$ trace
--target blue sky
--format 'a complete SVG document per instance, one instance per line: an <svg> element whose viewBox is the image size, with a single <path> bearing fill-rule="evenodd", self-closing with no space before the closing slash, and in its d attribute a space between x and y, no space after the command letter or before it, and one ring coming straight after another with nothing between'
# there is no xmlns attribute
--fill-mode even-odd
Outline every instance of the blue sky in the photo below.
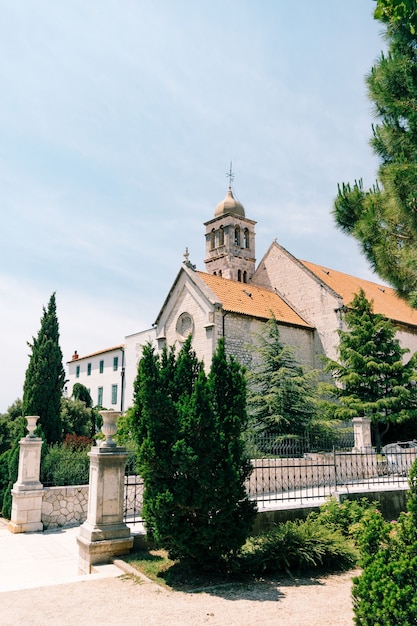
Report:
<svg viewBox="0 0 417 626"><path fill-rule="evenodd" d="M337 231L331 213L338 183L362 177L366 186L373 185L378 164L368 145L373 121L372 104L367 98L364 77L384 47L380 23L373 21L373 0L299 0L293 3L278 0L89 0L17 2L0 0L0 78L1 82L0 129L1 226L0 231L0 413L21 396L29 352L27 344L38 331L43 308L55 291L64 363L70 359L75 348L81 355L123 342L125 336L151 326L180 267L186 245L197 268L204 269L204 222L213 217L216 204L226 195L228 163L233 160L235 196L244 204L247 217L257 221L256 251L258 262L274 238L296 256L368 279L373 277L355 242Z"/></svg>

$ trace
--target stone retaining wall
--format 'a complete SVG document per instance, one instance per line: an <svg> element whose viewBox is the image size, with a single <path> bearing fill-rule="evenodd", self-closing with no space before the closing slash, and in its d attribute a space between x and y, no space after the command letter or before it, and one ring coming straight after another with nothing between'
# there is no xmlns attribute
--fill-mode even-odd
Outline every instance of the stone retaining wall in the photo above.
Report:
<svg viewBox="0 0 417 626"><path fill-rule="evenodd" d="M45 530L66 526L76 526L82 524L87 518L89 485L82 485L80 486L70 486L50 487L44 488L41 513L41 520Z"/></svg>

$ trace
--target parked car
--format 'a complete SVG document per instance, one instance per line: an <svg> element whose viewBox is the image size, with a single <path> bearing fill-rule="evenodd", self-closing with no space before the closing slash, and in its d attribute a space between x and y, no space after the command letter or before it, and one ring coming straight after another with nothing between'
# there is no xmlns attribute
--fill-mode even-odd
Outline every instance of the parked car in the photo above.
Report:
<svg viewBox="0 0 417 626"><path fill-rule="evenodd" d="M403 475L407 475L412 465L417 457L417 440L410 441L391 443L382 448L382 452L386 457L386 458L389 473L398 473Z"/></svg>

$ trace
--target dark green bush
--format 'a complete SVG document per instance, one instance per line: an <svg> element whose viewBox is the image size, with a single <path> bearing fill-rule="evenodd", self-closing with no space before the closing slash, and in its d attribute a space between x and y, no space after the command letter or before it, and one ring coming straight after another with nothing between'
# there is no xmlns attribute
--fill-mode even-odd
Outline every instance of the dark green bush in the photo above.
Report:
<svg viewBox="0 0 417 626"><path fill-rule="evenodd" d="M355 618L355 623L362 626L392 626L417 624L417 506L417 461L410 472L410 491L407 513L401 513L397 521L386 522L378 511L368 511L356 528L356 535L360 553L360 564L363 568L363 573L354 579L353 591Z"/></svg>
<svg viewBox="0 0 417 626"><path fill-rule="evenodd" d="M47 486L62 486L88 484L89 480L89 458L87 454L87 450L61 444L54 444L48 447L41 464L41 482Z"/></svg>
<svg viewBox="0 0 417 626"><path fill-rule="evenodd" d="M263 534L248 539L241 552L239 564L241 570L255 575L268 574L283 572L304 572L319 568L325 570L339 570L348 569L356 564L358 555L352 543L337 530L321 523L319 519L308 519L304 521L288 521Z"/></svg>
<svg viewBox="0 0 417 626"><path fill-rule="evenodd" d="M9 483L9 458L11 450L7 450L7 451L0 455L0 513L5 516L3 512L3 504L5 493L8 487Z"/></svg>
<svg viewBox="0 0 417 626"><path fill-rule="evenodd" d="M319 513L313 513L309 515L310 519L319 519L321 523L336 529L340 531L345 537L351 537L356 524L360 522L367 511L374 511L377 505L375 502L371 502L366 498L362 498L358 500L351 500L347 499L342 502L338 502L335 498L330 498L325 504L320 507Z"/></svg>
<svg viewBox="0 0 417 626"><path fill-rule="evenodd" d="M17 481L18 473L20 449L19 444L17 439L12 447L9 451L7 456L8 470L8 476L9 480L3 493L2 510L2 515L6 518L10 520L12 508L12 498L11 491L15 482Z"/></svg>

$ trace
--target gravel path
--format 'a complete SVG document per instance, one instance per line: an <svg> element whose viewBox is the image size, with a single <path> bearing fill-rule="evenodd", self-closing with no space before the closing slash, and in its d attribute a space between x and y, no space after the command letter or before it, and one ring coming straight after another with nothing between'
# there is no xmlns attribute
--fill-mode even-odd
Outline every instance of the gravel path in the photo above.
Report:
<svg viewBox="0 0 417 626"><path fill-rule="evenodd" d="M281 624L287 626L353 626L353 615L351 593L351 578L358 572L353 571L316 579L278 580L239 585L231 585L210 589L200 593L172 592L152 583L139 581L128 576L67 584L20 591L0 593L0 623L4 626L15 626L20 623L29 626L96 626L124 626L129 624L141 626L276 626Z"/></svg>

